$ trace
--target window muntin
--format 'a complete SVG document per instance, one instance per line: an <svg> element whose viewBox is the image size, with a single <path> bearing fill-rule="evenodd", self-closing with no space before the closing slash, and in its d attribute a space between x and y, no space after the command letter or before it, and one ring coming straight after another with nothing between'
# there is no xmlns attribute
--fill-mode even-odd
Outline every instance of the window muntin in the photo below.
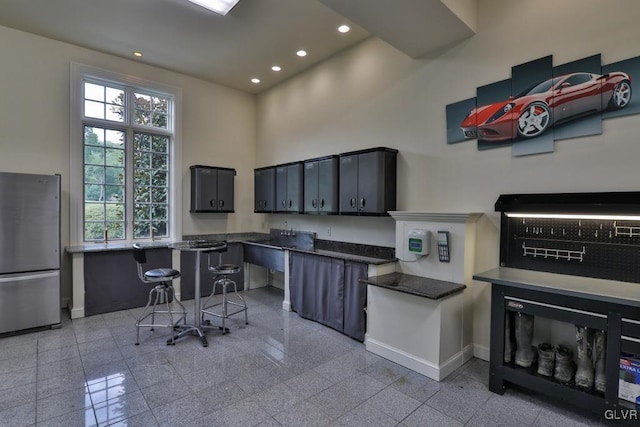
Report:
<svg viewBox="0 0 640 427"><path fill-rule="evenodd" d="M108 236L108 240L145 239L153 237L168 237L170 233L170 184L172 129L172 97L91 79L83 81L83 172L84 197L83 210L83 241L99 241Z"/></svg>

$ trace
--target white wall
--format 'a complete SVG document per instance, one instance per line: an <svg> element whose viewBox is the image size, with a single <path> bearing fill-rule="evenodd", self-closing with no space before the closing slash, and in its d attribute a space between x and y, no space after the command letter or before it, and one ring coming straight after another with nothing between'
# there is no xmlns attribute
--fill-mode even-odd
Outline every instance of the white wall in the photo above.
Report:
<svg viewBox="0 0 640 427"><path fill-rule="evenodd" d="M25 33L0 26L0 83L0 170L9 172L58 173L62 174L62 245L69 245L70 99L70 63L75 62L142 78L162 84L181 88L183 95L182 157L183 179L183 233L188 234L233 231L250 231L258 227L258 217L253 214L253 171L255 159L255 100L253 95L139 63ZM189 214L189 167L192 163L236 168L236 213L227 215ZM64 258L62 298L70 298L70 261Z"/></svg>
<svg viewBox="0 0 640 427"><path fill-rule="evenodd" d="M606 64L640 55L636 42L640 37L637 19L640 14L640 3L632 0L584 0L577 2L542 0L478 0L478 34L434 58L414 61L378 39L371 38L259 96L257 104L257 167L374 146L387 146L399 149L398 210L430 212L483 212L487 214L483 230L478 229L477 270L498 265L498 221L492 205L501 193L637 190L639 173L637 163L640 153L637 132L640 116L630 116L603 121L603 135L559 141L554 153L514 158L509 147L479 152L474 141L447 146L445 106L475 96L476 87L509 78L512 66L552 54L554 66L599 53ZM393 221L374 223L375 219L346 220L330 218L291 217L302 228L319 231L332 227L331 239L357 241L393 246ZM478 284L483 287L476 295L475 338L476 344L488 346L489 286ZM282 225L283 216L266 216L262 223ZM382 234L371 235L372 228Z"/></svg>

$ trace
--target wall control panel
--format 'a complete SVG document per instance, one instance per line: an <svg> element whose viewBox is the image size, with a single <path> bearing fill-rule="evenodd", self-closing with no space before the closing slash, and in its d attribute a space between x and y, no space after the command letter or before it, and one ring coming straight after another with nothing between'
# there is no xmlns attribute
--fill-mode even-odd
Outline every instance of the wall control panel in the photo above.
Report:
<svg viewBox="0 0 640 427"><path fill-rule="evenodd" d="M437 234L438 238L437 243L439 260L442 262L450 262L449 238L449 231L438 231Z"/></svg>

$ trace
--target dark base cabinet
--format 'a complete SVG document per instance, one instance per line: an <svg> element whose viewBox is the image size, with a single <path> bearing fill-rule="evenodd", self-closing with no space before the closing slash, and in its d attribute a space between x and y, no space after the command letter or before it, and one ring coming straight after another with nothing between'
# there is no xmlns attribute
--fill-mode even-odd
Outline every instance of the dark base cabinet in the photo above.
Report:
<svg viewBox="0 0 640 427"><path fill-rule="evenodd" d="M562 294L548 288L542 291L514 286L492 283L491 325L490 368L489 390L502 395L508 383L515 384L540 393L574 406L581 407L603 417L609 414L621 413L629 409L635 410L635 405L618 398L619 360L621 352L640 354L640 328L638 327L640 314L636 307L599 300L595 295L589 298L581 298ZM523 368L511 363L504 363L505 341L505 319L509 312L527 314L531 315L605 331L606 335L606 388L604 394L591 389L585 390L575 386L573 382L569 383L561 383L550 377L538 375L536 362L529 368Z"/></svg>
<svg viewBox="0 0 640 427"><path fill-rule="evenodd" d="M227 251L222 253L212 252L210 255L211 265L214 266L224 263L238 265L241 270L237 273L229 275L230 279L236 282L238 291L243 290L244 286L243 245L240 243L228 243ZM195 272L196 252L192 251L181 251L180 255L181 275L181 292L180 296L181 300L186 300L195 298ZM208 271L208 262L206 253L201 253L200 278L200 283L201 297L205 297L211 295L214 281L214 274ZM221 288L219 285L215 293L221 293Z"/></svg>
<svg viewBox="0 0 640 427"><path fill-rule="evenodd" d="M364 310L366 305L366 286L358 280L367 277L368 265L347 261L340 259L291 251L289 257L289 285L292 310L297 312L301 317L316 321L363 342L366 327L365 314Z"/></svg>
<svg viewBox="0 0 640 427"><path fill-rule="evenodd" d="M121 251L95 252L84 252L85 314L87 316L146 306L149 292L153 285L142 283L138 277L137 270L137 265L130 250ZM144 269L165 268L171 265L171 250L164 248L157 249L147 249L147 262Z"/></svg>

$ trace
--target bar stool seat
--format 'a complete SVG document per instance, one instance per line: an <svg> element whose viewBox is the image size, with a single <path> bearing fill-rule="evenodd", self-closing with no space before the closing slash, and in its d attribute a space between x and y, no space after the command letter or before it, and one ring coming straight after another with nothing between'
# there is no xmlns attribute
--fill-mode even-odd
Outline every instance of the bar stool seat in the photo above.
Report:
<svg viewBox="0 0 640 427"><path fill-rule="evenodd" d="M136 341L135 345L139 345L139 337L140 327L150 327L151 332L157 327L166 327L171 329L171 339L167 340L167 345L175 345L175 339L174 330L179 328L181 323L186 324L186 310L182 303L174 298L175 291L171 283L181 275L179 271L171 268L157 268L145 271L143 267L147 261L145 249L137 244L133 244L133 255L137 265L138 276L143 283L148 284L155 284L149 293L149 298L147 304L138 318L136 322ZM155 318L156 314L166 314L168 317L168 323L156 323ZM151 323L144 323L145 319L151 317ZM173 308L175 302L179 307ZM178 319L173 321L175 315Z"/></svg>
<svg viewBox="0 0 640 427"><path fill-rule="evenodd" d="M225 320L234 315L244 312L245 316L245 324L248 324L247 305L244 299L237 290L237 286L235 281L229 279L229 275L240 272L240 267L233 264L222 264L215 266L209 265L209 271L215 274L213 289L211 294L204 303L201 310L202 323L208 325L212 324L209 320L205 320L205 314L223 319L221 328L223 335L230 331L225 326ZM208 305L214 297L217 285L222 287L222 301ZM229 299L227 289L229 286L233 286L233 292L238 300L234 301ZM229 304L239 308L229 314L228 308ZM222 306L221 312L216 312L211 309L218 306Z"/></svg>

